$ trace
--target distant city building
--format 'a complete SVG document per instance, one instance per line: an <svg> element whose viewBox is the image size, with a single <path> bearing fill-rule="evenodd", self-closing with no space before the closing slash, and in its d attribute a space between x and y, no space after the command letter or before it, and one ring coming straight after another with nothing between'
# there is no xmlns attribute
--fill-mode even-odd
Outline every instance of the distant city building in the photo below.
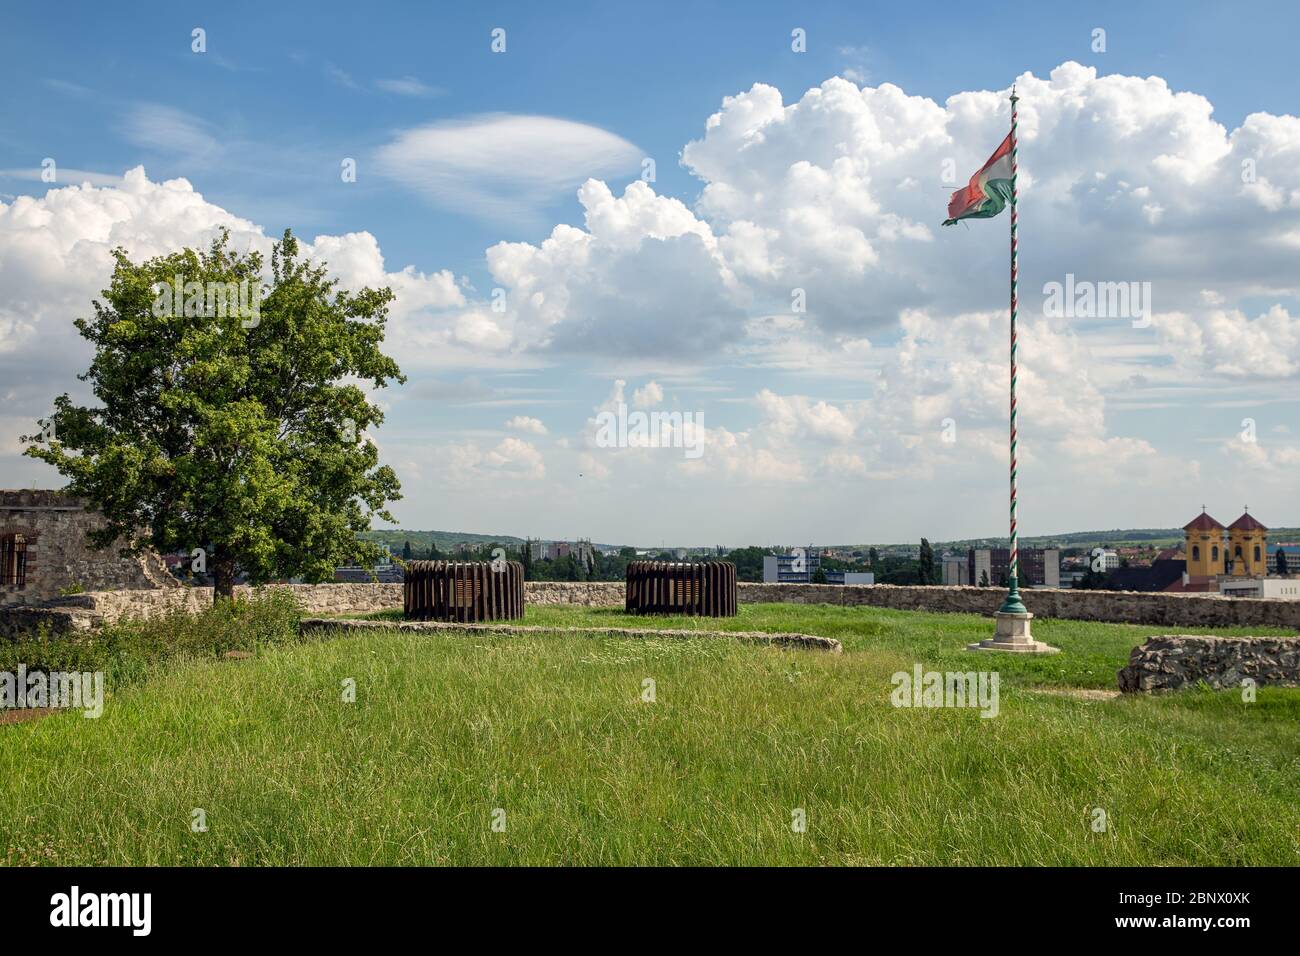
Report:
<svg viewBox="0 0 1300 956"><path fill-rule="evenodd" d="M1300 577L1266 577L1252 578L1226 577L1219 580L1219 593L1225 596L1243 598L1268 598L1290 600L1300 600Z"/></svg>
<svg viewBox="0 0 1300 956"><path fill-rule="evenodd" d="M372 568L357 566L336 567L334 574L334 583L402 583L404 579L404 569L400 564L392 563L376 565Z"/></svg>
<svg viewBox="0 0 1300 956"><path fill-rule="evenodd" d="M1115 549L1117 554L1116 566L1142 566L1149 565L1154 557L1153 549L1142 547L1127 546Z"/></svg>
<svg viewBox="0 0 1300 956"><path fill-rule="evenodd" d="M820 567L821 556L810 546L805 549L797 549L791 553L764 556L763 583L811 583L813 576Z"/></svg>
<svg viewBox="0 0 1300 956"><path fill-rule="evenodd" d="M1092 559L1100 558L1102 563L1101 572L1113 571L1121 567L1121 558L1117 551L1110 549L1101 549L1102 553L1099 555L1093 554Z"/></svg>
<svg viewBox="0 0 1300 956"><path fill-rule="evenodd" d="M1105 582L1106 589L1113 590L1148 592L1179 590L1185 570L1186 562L1182 560L1168 559L1157 559L1150 564L1118 568L1108 573Z"/></svg>
<svg viewBox="0 0 1300 956"><path fill-rule="evenodd" d="M974 583L970 580L969 573L970 569L967 557L945 554L942 560L943 568L943 584L949 586L962 586Z"/></svg>
<svg viewBox="0 0 1300 956"><path fill-rule="evenodd" d="M875 585L875 573L822 568L822 555L810 546L806 549L797 549L789 553L764 556L763 583L812 583L819 570L824 578L824 583L838 585Z"/></svg>
<svg viewBox="0 0 1300 956"><path fill-rule="evenodd" d="M828 570L824 571L827 584L842 585L875 585L875 572L852 572L840 570Z"/></svg>
<svg viewBox="0 0 1300 956"><path fill-rule="evenodd" d="M1269 553L1269 569L1271 574L1281 574L1300 575L1300 545L1291 544L1275 545ZM1284 566L1277 556L1280 550L1284 556Z"/></svg>
<svg viewBox="0 0 1300 956"><path fill-rule="evenodd" d="M529 556L533 561L548 560L558 560L565 557L571 556L580 563L589 564L594 560L595 550L590 539L579 539L573 542L555 541L529 540Z"/></svg>
<svg viewBox="0 0 1300 956"><path fill-rule="evenodd" d="M1267 574L1268 566L1267 539L1267 528L1246 511L1228 529L1228 542L1227 565L1229 575L1239 577L1262 576Z"/></svg>
<svg viewBox="0 0 1300 956"><path fill-rule="evenodd" d="M1060 588L1060 553L1058 549L1019 548L1019 585L1023 587L1041 587ZM993 548L989 549L970 549L967 558L967 572L969 583L979 586L985 581L988 586L1006 586L1010 572L1010 548Z"/></svg>
<svg viewBox="0 0 1300 956"><path fill-rule="evenodd" d="M1270 554L1267 541L1267 528L1247 511L1226 528L1203 509L1202 513L1184 527L1185 539L1186 569L1178 590L1226 594L1236 596L1295 598L1289 576L1300 570L1291 568L1291 555L1287 556L1287 577L1280 577L1276 549Z"/></svg>

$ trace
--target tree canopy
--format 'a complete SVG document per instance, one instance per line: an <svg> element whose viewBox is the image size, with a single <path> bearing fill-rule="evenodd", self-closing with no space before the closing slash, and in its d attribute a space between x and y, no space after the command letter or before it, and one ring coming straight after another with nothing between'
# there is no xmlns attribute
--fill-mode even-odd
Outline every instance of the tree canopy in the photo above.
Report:
<svg viewBox="0 0 1300 956"><path fill-rule="evenodd" d="M96 352L85 375L99 406L79 407L64 393L42 435L28 436L26 454L49 463L69 479L66 491L88 498L108 521L91 539L100 548L123 537L131 550L187 551L202 549L221 597L230 595L237 568L255 583L294 575L313 581L329 579L337 565L377 560L379 547L357 538L375 516L392 522L387 503L401 497L393 469L381 464L366 431L384 420L362 387L405 381L396 363L380 350L392 293L388 288L342 291L321 266L300 257L298 242L288 230L273 247L269 282L264 280L261 254L235 252L225 231L202 251L187 249L136 264L119 248L110 285L93 304L95 316L74 323ZM237 289L250 292L235 309L221 295Z"/></svg>

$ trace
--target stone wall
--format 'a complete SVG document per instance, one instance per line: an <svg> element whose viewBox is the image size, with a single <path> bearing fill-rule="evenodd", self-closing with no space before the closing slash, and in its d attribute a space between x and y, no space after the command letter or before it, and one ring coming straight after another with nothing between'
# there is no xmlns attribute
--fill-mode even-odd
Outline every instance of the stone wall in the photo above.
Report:
<svg viewBox="0 0 1300 956"><path fill-rule="evenodd" d="M195 612L211 606L213 602L213 588L209 586L147 591L123 591L91 592L69 596L58 601L57 607L83 611L105 621L112 621L127 616L150 618L179 609ZM284 590L292 593L306 614L358 614L403 607L402 584L384 583L362 584L331 583L317 585L285 584L269 585L268 590ZM237 585L234 589L236 598L245 598L251 595L254 589L246 585Z"/></svg>
<svg viewBox="0 0 1300 956"><path fill-rule="evenodd" d="M0 494L0 539L12 534L22 535L26 542L24 586L0 585L0 605L33 604L57 598L62 590L175 589L180 587L156 553L122 558L116 545L100 550L92 549L87 540L87 532L103 527L105 519L96 512L86 510L84 501L50 490L2 490Z"/></svg>
<svg viewBox="0 0 1300 956"><path fill-rule="evenodd" d="M1300 632L1300 601L1225 598L1217 595L1055 590L1033 590L1021 592L1027 606L1036 616L1174 627L1183 626L1228 627L1276 627ZM740 583L738 587L740 603L775 602L853 606L991 615L1001 603L1004 591L994 588L894 586L855 586ZM148 617L179 608L196 611L212 604L211 587L173 587L89 592L60 598L42 605L48 610L77 616L77 629L87 620L97 623L130 615ZM402 607L402 584L323 584L319 585L273 585L291 591L308 615L364 613ZM526 582L526 600L534 605L624 606L623 582ZM10 611L0 608L0 636L23 631L36 616L6 619ZM252 589L239 585L236 595L247 595Z"/></svg>
<svg viewBox="0 0 1300 956"><path fill-rule="evenodd" d="M1170 635L1152 638L1131 652L1129 664L1118 672L1119 689L1127 693L1168 691L1203 682L1216 689L1241 688L1243 680L1250 678L1258 685L1300 686L1300 638L1222 637Z"/></svg>
<svg viewBox="0 0 1300 956"><path fill-rule="evenodd" d="M625 606L625 586L623 582L567 582L529 581L524 583L527 604L543 605L572 604L586 606Z"/></svg>
<svg viewBox="0 0 1300 956"><path fill-rule="evenodd" d="M87 632L103 620L84 610L66 608L23 605L7 605L0 608L0 641L13 641L36 637L43 633L53 638L65 637Z"/></svg>
<svg viewBox="0 0 1300 956"><path fill-rule="evenodd" d="M1276 627L1300 632L1300 600L1226 598L1216 594L1127 592L1060 589L1031 589L1020 592L1026 607L1038 617L1168 626L1245 627ZM739 598L742 603L768 602L811 603L990 615L1000 606L1006 591L1000 588L870 585L739 584Z"/></svg>

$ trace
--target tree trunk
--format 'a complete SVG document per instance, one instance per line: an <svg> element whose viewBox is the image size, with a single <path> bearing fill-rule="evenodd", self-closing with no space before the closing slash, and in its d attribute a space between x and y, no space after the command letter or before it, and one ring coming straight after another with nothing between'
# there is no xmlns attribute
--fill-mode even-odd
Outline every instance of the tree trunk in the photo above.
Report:
<svg viewBox="0 0 1300 956"><path fill-rule="evenodd" d="M214 603L223 600L232 600L235 574L235 563L233 558L227 557L222 557L213 561L214 589Z"/></svg>

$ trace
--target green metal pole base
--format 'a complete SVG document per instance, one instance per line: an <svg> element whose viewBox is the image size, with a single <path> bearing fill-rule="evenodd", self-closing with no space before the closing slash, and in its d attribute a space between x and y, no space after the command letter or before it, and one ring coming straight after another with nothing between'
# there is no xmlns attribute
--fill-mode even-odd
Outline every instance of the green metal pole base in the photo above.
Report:
<svg viewBox="0 0 1300 956"><path fill-rule="evenodd" d="M967 650L980 651L1000 651L1018 653L1049 654L1058 653L1059 649L1034 639L1032 635L1032 615L1020 599L1017 580L1013 576L1010 580L1007 597L1000 609L994 615L996 620L995 635L991 638L967 645Z"/></svg>
<svg viewBox="0 0 1300 956"><path fill-rule="evenodd" d="M1007 596L999 609L999 613L1012 614L1027 614L1028 610L1022 601L1019 593L1017 577L1013 576L1009 580L1009 586Z"/></svg>

